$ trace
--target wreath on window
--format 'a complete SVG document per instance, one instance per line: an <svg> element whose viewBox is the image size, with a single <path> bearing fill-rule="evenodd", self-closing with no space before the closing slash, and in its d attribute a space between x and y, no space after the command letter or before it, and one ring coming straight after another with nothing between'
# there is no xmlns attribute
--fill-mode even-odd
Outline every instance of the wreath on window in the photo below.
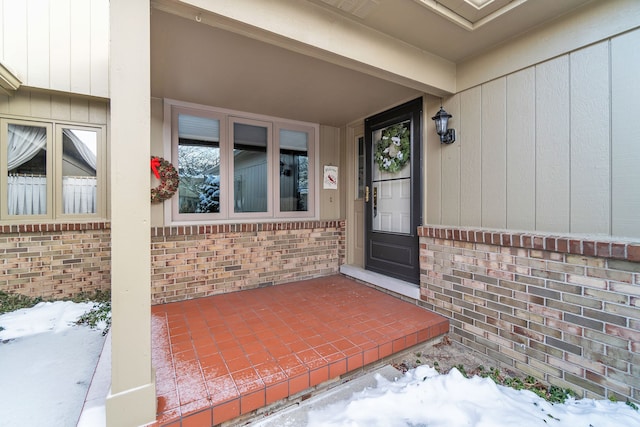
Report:
<svg viewBox="0 0 640 427"><path fill-rule="evenodd" d="M410 133L408 128L403 124L398 124L387 127L383 130L381 139L375 145L374 161L378 164L380 171L392 173L397 173L407 164L410 159Z"/></svg>
<svg viewBox="0 0 640 427"><path fill-rule="evenodd" d="M151 169L156 178L160 180L160 184L157 186L151 189L151 203L159 203L169 199L174 195L178 188L179 182L179 177L178 173L172 164L168 161L161 157L151 156Z"/></svg>

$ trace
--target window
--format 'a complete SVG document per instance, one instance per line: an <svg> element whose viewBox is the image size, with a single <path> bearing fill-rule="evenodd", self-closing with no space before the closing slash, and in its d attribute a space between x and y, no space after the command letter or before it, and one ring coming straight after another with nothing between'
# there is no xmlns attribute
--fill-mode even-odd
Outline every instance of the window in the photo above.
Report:
<svg viewBox="0 0 640 427"><path fill-rule="evenodd" d="M104 198L100 175L103 171L101 150L103 149L102 136L102 128L2 119L0 125L0 197L5 203L0 204L0 219L5 220L42 220L63 218L104 216Z"/></svg>
<svg viewBox="0 0 640 427"><path fill-rule="evenodd" d="M271 211L270 182L270 164L269 160L272 148L271 138L272 128L270 123L232 118L231 137L233 145L232 155L233 197L233 214L243 214L258 213L263 215Z"/></svg>
<svg viewBox="0 0 640 427"><path fill-rule="evenodd" d="M173 222L287 218L310 218L316 216L314 198L315 142L318 130L317 125L288 121L212 108L180 105L167 101L171 116L172 142L171 156L180 176L178 195L170 200Z"/></svg>
<svg viewBox="0 0 640 427"><path fill-rule="evenodd" d="M309 201L308 197L309 193L309 135L306 131L281 128L279 130L279 146L280 150L279 157L279 186L280 192L279 196L280 212L303 212L308 210Z"/></svg>

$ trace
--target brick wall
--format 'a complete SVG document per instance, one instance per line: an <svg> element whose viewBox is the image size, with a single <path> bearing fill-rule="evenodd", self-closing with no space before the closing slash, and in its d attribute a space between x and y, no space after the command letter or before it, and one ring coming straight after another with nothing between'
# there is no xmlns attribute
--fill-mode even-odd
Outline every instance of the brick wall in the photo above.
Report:
<svg viewBox="0 0 640 427"><path fill-rule="evenodd" d="M93 293L97 290L106 290L110 288L110 223L84 223L80 224L29 224L6 226L0 226L0 290L48 299L58 299L67 298L83 292Z"/></svg>
<svg viewBox="0 0 640 427"><path fill-rule="evenodd" d="M568 237L488 231L446 227L420 227L421 298L431 309L449 318L452 337L467 347L490 356L502 366L526 375L530 374L551 384L570 388L586 397L602 398L614 395L620 400L640 401L640 244Z"/></svg>
<svg viewBox="0 0 640 427"><path fill-rule="evenodd" d="M322 276L337 273L345 255L345 221L310 221L299 222L167 227L152 228L152 303L157 304ZM63 299L85 292L110 289L110 270L111 248L109 223L87 223L83 224L32 224L0 226L0 290L48 299Z"/></svg>
<svg viewBox="0 0 640 427"><path fill-rule="evenodd" d="M283 283L337 273L345 254L345 221L311 221L299 222L167 227L152 228L152 304L177 301L210 295Z"/></svg>

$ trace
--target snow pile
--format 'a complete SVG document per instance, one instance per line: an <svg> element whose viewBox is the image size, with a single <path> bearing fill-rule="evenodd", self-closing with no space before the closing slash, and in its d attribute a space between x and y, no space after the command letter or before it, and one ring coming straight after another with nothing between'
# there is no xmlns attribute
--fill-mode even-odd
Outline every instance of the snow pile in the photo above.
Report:
<svg viewBox="0 0 640 427"><path fill-rule="evenodd" d="M75 427L105 339L101 330L76 325L77 319L93 307L93 303L59 302L40 303L34 307L0 315L0 326L4 328L0 333L0 422L3 427L38 427L42 426Z"/></svg>
<svg viewBox="0 0 640 427"><path fill-rule="evenodd" d="M640 426L640 412L621 402L597 401L591 399L569 400L564 404L551 404L530 391L517 390L497 385L492 379L477 377L466 379L458 370L452 369L448 375L441 375L431 367L423 366L408 372L396 381L389 381L378 375L377 387L356 393L350 401L341 402L310 412L308 427L320 427L339 426L346 427L367 426L394 427L417 426L440 427L530 427L633 427Z"/></svg>
<svg viewBox="0 0 640 427"><path fill-rule="evenodd" d="M81 303L76 303L69 301L58 301L56 302L42 302L31 308L22 309L0 315L0 327L4 328L0 333L0 340L6 340L30 336L46 332L60 333L66 330L75 324L79 317L94 307L92 302Z"/></svg>

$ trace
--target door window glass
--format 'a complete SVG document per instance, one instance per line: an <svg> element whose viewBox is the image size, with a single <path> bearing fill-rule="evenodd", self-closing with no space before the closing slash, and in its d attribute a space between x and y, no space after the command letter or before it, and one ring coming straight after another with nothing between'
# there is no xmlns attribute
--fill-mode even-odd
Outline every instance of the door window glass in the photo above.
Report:
<svg viewBox="0 0 640 427"><path fill-rule="evenodd" d="M372 170L373 226L374 231L411 234L411 170L410 166L411 148L410 121L405 121L374 131L372 136L374 163Z"/></svg>

